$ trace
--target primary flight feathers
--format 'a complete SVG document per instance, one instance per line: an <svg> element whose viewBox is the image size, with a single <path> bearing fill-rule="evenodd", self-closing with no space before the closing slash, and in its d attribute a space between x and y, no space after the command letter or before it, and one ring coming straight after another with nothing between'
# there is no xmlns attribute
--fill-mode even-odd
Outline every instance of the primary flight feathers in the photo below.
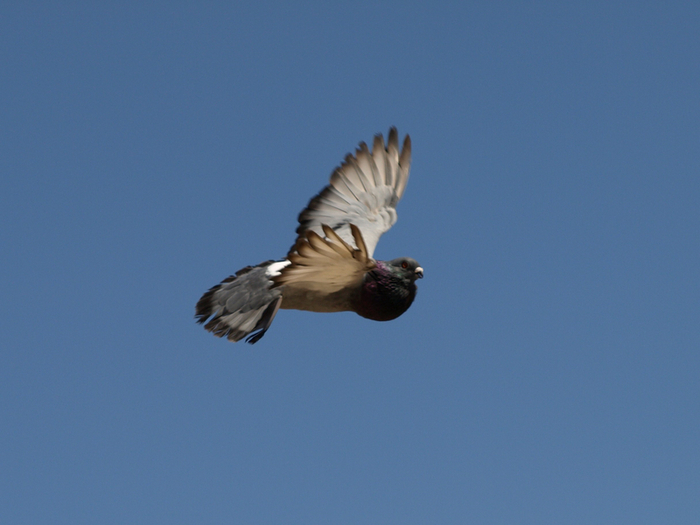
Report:
<svg viewBox="0 0 700 525"><path fill-rule="evenodd" d="M285 259L265 262L255 267L246 267L207 291L196 305L196 319L215 335L237 341L247 336L247 342L255 343L263 336L280 308L324 312L353 311L366 318L377 320L395 319L409 308L416 294L415 280L422 277L423 271L415 260L406 257L389 261L375 261L372 256L379 239L397 220L396 205L403 194L408 180L411 158L411 143L408 134L399 153L397 129L391 128L386 146L381 135L375 136L371 153L365 143L361 143L354 156L348 154L342 164L332 173L329 185L313 198L299 216L298 237Z"/></svg>

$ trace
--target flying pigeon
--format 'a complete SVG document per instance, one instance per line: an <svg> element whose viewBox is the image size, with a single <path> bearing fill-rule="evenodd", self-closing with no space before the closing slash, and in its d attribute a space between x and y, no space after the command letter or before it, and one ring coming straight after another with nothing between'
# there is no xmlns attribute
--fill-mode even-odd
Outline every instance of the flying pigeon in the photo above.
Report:
<svg viewBox="0 0 700 525"><path fill-rule="evenodd" d="M396 205L404 193L408 179L411 159L411 141L407 134L400 152L397 129L391 127L386 146L381 134L375 135L372 152L363 141L354 154L348 154L341 165L332 173L329 185L313 198L299 216L298 237L285 259L268 261L244 268L207 291L197 303L195 319L214 335L236 342L246 337L246 342L253 344L262 338L280 308L320 312L352 311L370 320L385 321L397 318L409 308L416 295L416 279L423 277L423 270L414 259L406 257L385 261L374 260L372 256L378 240L397 220Z"/></svg>

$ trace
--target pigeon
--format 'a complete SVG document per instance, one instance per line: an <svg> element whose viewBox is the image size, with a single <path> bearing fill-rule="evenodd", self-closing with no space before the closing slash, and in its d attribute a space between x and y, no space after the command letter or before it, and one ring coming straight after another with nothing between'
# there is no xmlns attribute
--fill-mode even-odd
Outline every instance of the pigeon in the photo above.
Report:
<svg viewBox="0 0 700 525"><path fill-rule="evenodd" d="M416 280L423 277L423 270L413 258L405 257L384 261L373 260L372 256L379 239L397 220L396 206L406 188L411 160L411 141L407 134L400 152L397 128L391 127L386 145L381 134L374 136L372 151L362 141L354 155L348 154L340 166L332 172L329 185L313 198L298 217L297 239L284 259L266 261L254 266L247 266L208 290L196 304L195 319L214 335L236 342L244 338L252 345L260 340L269 328L279 309L292 309L316 312L352 311L365 318L378 321L388 321L399 317L411 306L417 291Z"/></svg>

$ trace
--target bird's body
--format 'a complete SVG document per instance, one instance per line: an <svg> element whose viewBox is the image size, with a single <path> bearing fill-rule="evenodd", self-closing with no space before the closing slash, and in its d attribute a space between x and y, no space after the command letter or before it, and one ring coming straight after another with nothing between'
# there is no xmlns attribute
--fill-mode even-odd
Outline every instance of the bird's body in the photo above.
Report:
<svg viewBox="0 0 700 525"><path fill-rule="evenodd" d="M407 135L399 155L397 130L391 128L386 149L381 135L375 136L372 153L363 142L354 156L348 155L342 165L333 172L330 184L319 193L300 214L297 240L285 259L265 262L253 267L246 267L206 292L196 305L196 319L215 335L237 341L247 336L247 342L255 343L264 335L279 309L293 309L317 312L353 311L366 318L379 321L392 320L404 313L414 300L416 292L415 280L422 277L423 271L415 260L408 258L395 259L391 261L376 261L371 257L380 236L397 221L395 206L405 190L410 164L410 139Z"/></svg>
<svg viewBox="0 0 700 525"><path fill-rule="evenodd" d="M357 298L353 294L349 294L344 290L327 293L322 291L289 287L283 291L283 300L280 308L308 311L322 313L328 313L348 311L352 311Z"/></svg>

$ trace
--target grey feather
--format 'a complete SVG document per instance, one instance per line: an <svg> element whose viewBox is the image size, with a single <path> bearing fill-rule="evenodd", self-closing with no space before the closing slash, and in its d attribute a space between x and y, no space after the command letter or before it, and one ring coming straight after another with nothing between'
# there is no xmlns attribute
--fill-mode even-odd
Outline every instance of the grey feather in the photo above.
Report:
<svg viewBox="0 0 700 525"><path fill-rule="evenodd" d="M386 147L381 135L375 136L371 154L365 143L361 143L354 156L348 154L344 161L331 175L330 184L311 200L306 208L300 213L297 234L301 237L305 231L310 230L322 235L322 224L328 224L344 240L354 246L354 241L349 224L355 224L361 232L368 249L368 253L371 257L381 235L390 229L397 220L396 205L403 194L408 180L411 160L411 146L410 137L406 136L400 154L398 144L398 133L395 127L390 129Z"/></svg>
<svg viewBox="0 0 700 525"><path fill-rule="evenodd" d="M226 337L230 340L236 342L252 333L257 332L248 338L248 342L255 343L269 327L281 304L282 294L281 289L273 287L273 283L266 274L267 269L275 261L267 261L257 266L244 268L215 286L205 293L196 305L196 317L198 323L203 324L209 319L204 328L219 337Z"/></svg>

